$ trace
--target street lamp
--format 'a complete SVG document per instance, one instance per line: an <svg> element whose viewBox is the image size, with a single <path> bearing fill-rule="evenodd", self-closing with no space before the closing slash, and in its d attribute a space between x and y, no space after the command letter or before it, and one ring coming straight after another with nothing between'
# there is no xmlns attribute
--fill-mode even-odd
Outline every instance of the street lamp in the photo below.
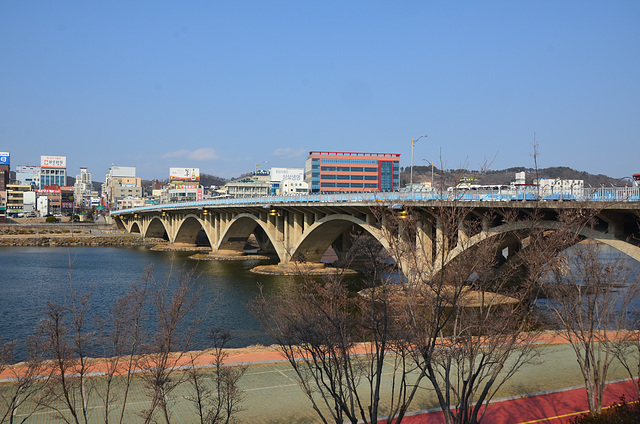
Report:
<svg viewBox="0 0 640 424"><path fill-rule="evenodd" d="M431 164L431 188L433 191L434 185L434 165L432 161L431 162L426 159L421 159L424 161L430 162Z"/></svg>
<svg viewBox="0 0 640 424"><path fill-rule="evenodd" d="M413 181L412 177L413 173L413 165L414 147L415 143L422 138L428 137L426 136L428 135L423 135L414 140L412 137L411 152L411 159L410 178L410 191L413 191L412 185Z"/></svg>

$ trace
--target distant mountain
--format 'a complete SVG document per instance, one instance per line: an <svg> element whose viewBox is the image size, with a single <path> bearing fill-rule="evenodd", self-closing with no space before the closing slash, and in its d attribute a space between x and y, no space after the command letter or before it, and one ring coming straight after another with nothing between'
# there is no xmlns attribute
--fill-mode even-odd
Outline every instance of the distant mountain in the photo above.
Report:
<svg viewBox="0 0 640 424"><path fill-rule="evenodd" d="M525 171L526 175L526 183L532 183L536 179L536 169L524 167L516 167L500 170L490 170L483 172L471 170L441 170L434 166L433 175L434 181L437 187L443 180L445 186L452 186L462 178L474 178L477 184L487 185L496 184L508 184L515 180L515 173ZM593 174L583 171L578 171L568 167L550 167L537 169L538 176L542 178L557 179L584 180L585 186L597 187L603 185L608 186L612 185L617 186L629 185L630 181L626 179L621 180L601 174ZM431 182L431 166L421 166L413 166L413 183ZM401 188L409 183L411 168L406 166L401 172Z"/></svg>

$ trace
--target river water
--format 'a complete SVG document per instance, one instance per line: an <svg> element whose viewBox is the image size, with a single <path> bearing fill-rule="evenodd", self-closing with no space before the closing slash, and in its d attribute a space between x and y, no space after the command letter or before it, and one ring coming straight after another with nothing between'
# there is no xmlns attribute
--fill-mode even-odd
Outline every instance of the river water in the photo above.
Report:
<svg viewBox="0 0 640 424"><path fill-rule="evenodd" d="M189 252L155 252L145 248L56 248L34 247L0 247L0 342L17 341L16 359L23 359L25 352L24 342L36 325L43 317L49 301L61 304L69 304L71 285L78 294L91 293L91 307L89 316L107 316L114 301L128 291L132 283L140 282L148 267L153 266L153 275L158 280L165 280L170 275L177 275L183 270L195 270L195 289L200 293L199 312L204 312L208 304L213 304L196 338L194 348L206 348L208 344L207 334L209 328L219 327L231 332L232 339L228 347L243 347L255 344L269 345L272 341L246 307L259 293L260 285L267 295L283 289L289 277L253 274L249 269L270 262L261 260L235 261L197 261L188 259ZM621 256L625 258L625 264L635 273L640 272L640 264L606 246L601 246L602 260L612 260Z"/></svg>
<svg viewBox="0 0 640 424"><path fill-rule="evenodd" d="M189 253L181 252L155 252L145 248L54 248L32 247L0 247L0 336L3 342L14 340L18 342L17 359L24 355L24 341L41 319L49 301L61 304L69 304L71 285L78 294L91 293L91 315L106 316L115 299L127 292L132 283L140 282L146 268L152 265L154 277L158 280L166 280L170 274L175 276L183 270L191 270L195 267L195 289L201 292L199 305L200 311L204 311L207 304L215 302L209 312L196 341L196 348L207 347L207 328L220 327L231 332L232 338L229 347L242 347L254 344L270 344L270 340L259 323L249 312L245 306L259 293L260 284L266 293L277 291L286 281L288 277L251 274L249 269L269 261L197 261L188 259Z"/></svg>

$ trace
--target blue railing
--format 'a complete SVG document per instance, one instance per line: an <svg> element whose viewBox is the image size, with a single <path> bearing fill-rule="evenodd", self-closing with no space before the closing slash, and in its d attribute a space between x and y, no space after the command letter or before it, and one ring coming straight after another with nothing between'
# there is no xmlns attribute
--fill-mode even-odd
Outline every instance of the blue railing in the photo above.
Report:
<svg viewBox="0 0 640 424"><path fill-rule="evenodd" d="M128 214L134 212L178 209L201 208L208 206L240 205L260 205L264 207L286 204L313 204L362 202L360 203L393 202L454 201L486 202L515 201L532 201L536 200L551 201L612 202L640 202L640 187L602 187L600 188L582 188L569 191L544 192L535 190L516 190L512 189L500 190L410 191L368 193L364 192L350 193L315 193L303 195L290 195L243 197L233 197L217 198L199 201L176 203L165 203L111 211L112 215Z"/></svg>

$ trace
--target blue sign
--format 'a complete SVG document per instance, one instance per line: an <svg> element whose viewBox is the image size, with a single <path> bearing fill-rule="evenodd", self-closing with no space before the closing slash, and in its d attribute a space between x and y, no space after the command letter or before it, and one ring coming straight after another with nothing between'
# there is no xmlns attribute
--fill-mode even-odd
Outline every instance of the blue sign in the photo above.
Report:
<svg viewBox="0 0 640 424"><path fill-rule="evenodd" d="M10 165L10 154L6 152L0 152L0 165Z"/></svg>

